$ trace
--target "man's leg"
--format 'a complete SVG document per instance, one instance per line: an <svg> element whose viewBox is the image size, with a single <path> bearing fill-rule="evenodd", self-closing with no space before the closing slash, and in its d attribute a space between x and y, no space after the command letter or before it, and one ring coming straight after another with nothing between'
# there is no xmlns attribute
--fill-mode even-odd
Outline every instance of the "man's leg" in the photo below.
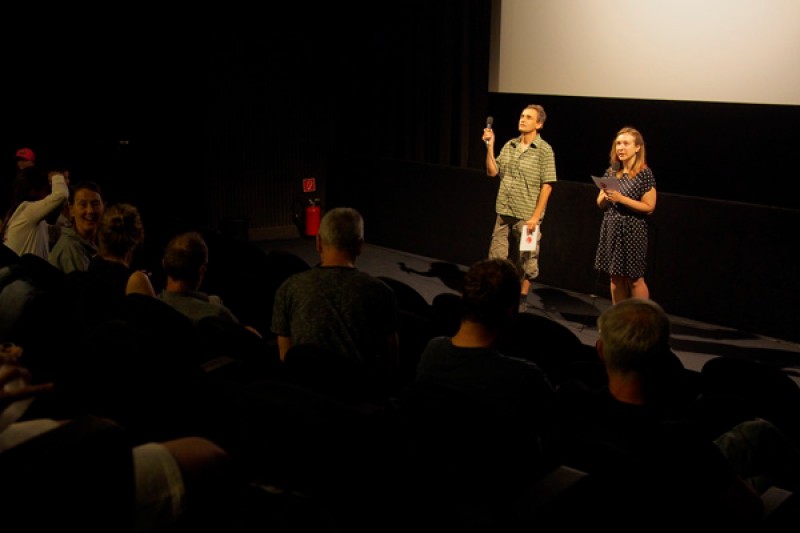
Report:
<svg viewBox="0 0 800 533"><path fill-rule="evenodd" d="M521 292L526 299L529 292L532 280L539 276L539 269L538 260L541 241L541 232L540 230L536 250L523 252L521 254L520 262L523 276Z"/></svg>
<svg viewBox="0 0 800 533"><path fill-rule="evenodd" d="M489 252L489 259L500 258L507 259L509 256L509 241L510 227L507 221L504 217L497 215L492 235Z"/></svg>

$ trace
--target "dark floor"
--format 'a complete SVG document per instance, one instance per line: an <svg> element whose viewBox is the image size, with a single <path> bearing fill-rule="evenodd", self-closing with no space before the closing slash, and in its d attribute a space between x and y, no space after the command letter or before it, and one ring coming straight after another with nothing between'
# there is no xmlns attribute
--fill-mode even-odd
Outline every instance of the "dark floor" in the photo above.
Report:
<svg viewBox="0 0 800 533"><path fill-rule="evenodd" d="M761 361L771 366L782 369L800 384L800 344L739 331L725 327L673 316L673 348L688 369L699 370L708 359L719 356ZM376 276L387 276L398 280L412 287L430 303L434 296L443 292L457 292L458 282L466 267L400 251L368 244L356 265L362 270ZM528 312L546 316L567 326L587 345L594 345L597 338L596 318L611 302L606 299L534 283L529 298ZM293 239L262 241L255 244L264 250L281 250L290 252L304 259L312 266L319 260L312 238Z"/></svg>

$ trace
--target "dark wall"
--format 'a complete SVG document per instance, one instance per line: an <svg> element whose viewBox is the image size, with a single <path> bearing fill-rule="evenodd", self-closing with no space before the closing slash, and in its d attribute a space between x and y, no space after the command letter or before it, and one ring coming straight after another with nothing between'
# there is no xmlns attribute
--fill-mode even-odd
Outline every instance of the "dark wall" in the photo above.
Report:
<svg viewBox="0 0 800 533"><path fill-rule="evenodd" d="M800 107L488 93L491 0L415 0L393 5L388 16L365 8L363 15L371 24L340 16L341 6L329 4L310 10L297 4L273 24L247 9L194 11L189 25L184 9L162 10L158 16L121 7L119 16L99 21L74 20L65 35L62 18L17 35L10 31L1 54L5 65L16 65L8 82L1 147L6 155L27 144L51 160L118 187L120 198L133 194L126 181L137 184L136 201L152 201L151 186L165 194L193 195L186 201L168 208L205 219L209 212L247 215L265 224L290 223L288 208L303 177L325 177L328 153L377 154L395 159L478 170L483 168L485 149L480 139L486 116L493 115L499 140L515 136L518 114L527 103L545 104L549 117L542 135L555 147L560 180L582 182L605 167L613 134L623 125L634 125L645 134L649 158L662 192L800 209L800 181L793 176L793 158L800 143ZM278 204L284 220L241 212ZM265 195L263 200L226 208L216 204ZM198 178L214 187L207 197L197 185ZM259 189L265 180L279 184L278 188ZM37 47L25 46L35 37Z"/></svg>
<svg viewBox="0 0 800 533"><path fill-rule="evenodd" d="M650 246L647 277L652 297L674 315L793 341L800 341L800 287L797 262L793 257L795 244L791 230L800 227L800 211L659 192L658 208L650 220ZM479 171L382 159L363 161L337 157L330 166L330 206L350 205L364 212L368 242L466 266L487 255L494 214L494 197L498 183ZM556 184L542 230L539 282L558 288L610 298L607 277L592 268L602 213L595 207L596 186L564 180Z"/></svg>
<svg viewBox="0 0 800 533"><path fill-rule="evenodd" d="M329 168L328 207L348 206L357 208L365 218L365 238L370 243L402 250L467 266L486 255L494 218L494 195L497 190L497 181L488 179L483 173L462 169L394 160L365 158L357 161L346 157L335 157Z"/></svg>
<svg viewBox="0 0 800 533"><path fill-rule="evenodd" d="M588 183L590 174L600 175L608 165L610 149L617 131L624 126L634 126L644 135L648 162L655 174L659 191L720 200L730 200L776 207L800 209L800 181L795 178L797 148L800 144L800 106L789 106L549 96L491 93L489 97L489 114L495 118L494 127L499 142L518 135L517 124L520 113L529 102L544 105L548 117L541 135L555 148L558 179ZM478 130L476 142L481 138Z"/></svg>
<svg viewBox="0 0 800 533"><path fill-rule="evenodd" d="M0 58L9 71L3 110L4 127L0 133L0 158L11 173L15 149L29 145L49 162L68 165L75 174L94 178L113 189L113 198L133 201L155 215L168 213L213 224L222 216L243 216L259 227L292 225L292 205L302 190L302 178L315 177L323 190L329 153L379 153L395 158L466 167L474 164L474 136L486 113L491 1L487 0L410 0L386 6L364 4L353 17L348 5L333 2L313 6L297 3L282 6L280 15L265 13L261 4L200 7L160 6L156 12L144 5L119 4L85 18L74 5L57 14L57 7L38 13L36 23L6 28ZM8 8L7 20L18 19Z"/></svg>

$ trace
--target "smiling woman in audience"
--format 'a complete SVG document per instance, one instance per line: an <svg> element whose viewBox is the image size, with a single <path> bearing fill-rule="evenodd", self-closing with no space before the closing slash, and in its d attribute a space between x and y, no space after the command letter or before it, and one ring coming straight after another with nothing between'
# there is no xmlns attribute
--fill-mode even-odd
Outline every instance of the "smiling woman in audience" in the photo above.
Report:
<svg viewBox="0 0 800 533"><path fill-rule="evenodd" d="M88 181L80 183L73 187L69 203L69 210L72 227L63 227L59 238L48 257L50 263L67 273L75 270L86 271L92 258L97 253L98 245L98 231L100 222L105 210L105 202L100 188L96 183Z"/></svg>

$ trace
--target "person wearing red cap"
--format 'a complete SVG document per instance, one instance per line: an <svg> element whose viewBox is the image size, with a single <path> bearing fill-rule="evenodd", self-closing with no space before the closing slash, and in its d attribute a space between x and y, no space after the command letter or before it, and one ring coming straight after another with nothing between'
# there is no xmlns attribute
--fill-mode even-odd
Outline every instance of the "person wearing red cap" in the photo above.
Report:
<svg viewBox="0 0 800 533"><path fill-rule="evenodd" d="M19 179L24 169L31 167L36 165L35 153L29 148L20 148L15 152L16 170L16 177ZM9 181L0 183L2 187L2 191L0 191L0 214L5 215L11 203L13 183L13 178L9 177ZM3 234L4 219L0 219L0 234Z"/></svg>
<svg viewBox="0 0 800 533"><path fill-rule="evenodd" d="M17 149L15 153L16 171L16 178L20 177L24 169L31 167L36 165L36 156L32 149L25 147ZM5 190L3 191L4 195L2 199L2 211L4 214L10 201L11 193L11 189L14 183L10 182L7 184L2 184ZM0 223L0 229L2 224Z"/></svg>
<svg viewBox="0 0 800 533"><path fill-rule="evenodd" d="M21 170L28 167L36 165L36 160L35 153L29 148L21 148L16 151L15 155L17 163L17 168Z"/></svg>

